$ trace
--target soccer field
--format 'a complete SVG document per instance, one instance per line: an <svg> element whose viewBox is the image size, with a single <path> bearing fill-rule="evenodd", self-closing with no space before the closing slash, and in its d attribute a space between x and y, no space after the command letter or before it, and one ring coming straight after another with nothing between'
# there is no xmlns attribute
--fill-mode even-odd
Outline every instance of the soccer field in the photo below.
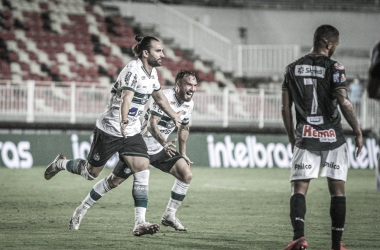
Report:
<svg viewBox="0 0 380 250"><path fill-rule="evenodd" d="M44 168L37 167L27 170L0 169L1 194L0 199L0 249L200 249L256 249L271 250L283 249L292 237L292 230L289 217L289 203L290 189L288 169L217 169L193 167L194 177L187 195L177 214L183 224L189 228L188 232L178 232L171 228L162 226L158 234L139 237L132 236L134 220L133 199L131 193L132 178L128 180L116 189L108 193L95 204L86 214L78 231L69 231L68 224L74 210L91 189L95 182L86 181L81 177L63 171L48 182L43 178ZM375 191L374 182L375 174L373 170L349 170L346 188L347 204L347 215L343 241L349 249L361 250L380 249L379 227L380 221L380 192ZM312 181L307 198L306 236L311 250L330 249L330 237L329 196L325 177ZM169 198L174 178L156 169L151 169L149 200L147 215L147 221L159 223ZM105 169L98 178L104 178L110 173L111 169Z"/></svg>

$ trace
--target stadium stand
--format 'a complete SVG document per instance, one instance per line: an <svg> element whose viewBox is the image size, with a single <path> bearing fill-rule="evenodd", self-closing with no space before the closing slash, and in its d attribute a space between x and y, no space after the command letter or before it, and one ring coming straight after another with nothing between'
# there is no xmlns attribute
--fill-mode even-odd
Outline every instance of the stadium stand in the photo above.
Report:
<svg viewBox="0 0 380 250"><path fill-rule="evenodd" d="M125 64L131 60L132 55L131 48L135 43L134 38L136 34L133 27L123 22L121 16L107 15L105 10L98 4L93 5L83 0L76 1L72 0L62 1L33 0L29 1L21 0L9 1L3 0L1 4L0 13L1 20L0 35L0 46L2 53L0 64L3 66L0 72L1 79L46 81L65 82L88 82L104 86L110 85L116 78L118 74ZM216 82L214 72L201 61L187 57L179 48L171 48L166 45L165 52L167 57L164 66L158 69L161 82L169 86L174 84L174 77L180 69L197 70L199 81ZM229 85L234 87L230 80Z"/></svg>

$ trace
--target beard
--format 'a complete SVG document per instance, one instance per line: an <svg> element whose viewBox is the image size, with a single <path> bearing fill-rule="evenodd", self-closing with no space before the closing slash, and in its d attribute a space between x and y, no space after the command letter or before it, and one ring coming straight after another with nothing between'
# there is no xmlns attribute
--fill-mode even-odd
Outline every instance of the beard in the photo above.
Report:
<svg viewBox="0 0 380 250"><path fill-rule="evenodd" d="M148 60L147 61L150 66L154 67L158 67L162 65L161 60L162 59L156 59L153 57L148 57Z"/></svg>

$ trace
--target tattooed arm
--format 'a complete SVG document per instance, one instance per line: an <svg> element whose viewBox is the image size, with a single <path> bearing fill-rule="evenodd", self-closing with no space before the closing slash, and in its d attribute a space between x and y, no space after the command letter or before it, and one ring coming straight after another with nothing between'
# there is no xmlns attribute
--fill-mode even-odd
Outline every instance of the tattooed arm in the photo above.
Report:
<svg viewBox="0 0 380 250"><path fill-rule="evenodd" d="M164 137L162 135L157 125L161 118L160 117L156 115L151 114L150 113L149 118L147 129L156 140L163 146L166 153L170 156L174 156L175 154L176 148L175 150L176 146L174 143L176 142L177 138L174 138L176 139L170 141L166 141Z"/></svg>
<svg viewBox="0 0 380 250"><path fill-rule="evenodd" d="M334 91L334 93L336 97L343 115L348 123L351 127L353 130L355 134L355 138L356 146L358 149L356 155L357 156L359 155L363 146L363 142L362 133L352 105L351 101L349 100L347 90L344 88L340 88Z"/></svg>

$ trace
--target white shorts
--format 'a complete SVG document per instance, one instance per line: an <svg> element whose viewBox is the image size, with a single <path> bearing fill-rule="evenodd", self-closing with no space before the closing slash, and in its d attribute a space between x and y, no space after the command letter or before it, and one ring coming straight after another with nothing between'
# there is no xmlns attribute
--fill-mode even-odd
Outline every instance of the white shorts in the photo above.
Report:
<svg viewBox="0 0 380 250"><path fill-rule="evenodd" d="M346 181L347 177L348 163L347 147L346 143L341 146L333 150L325 151L309 151L305 149L300 149L297 147L294 148L291 171L290 180L291 181L295 180L312 179L318 178L318 174L321 166L322 168L320 175L322 177L328 177L337 180L341 180Z"/></svg>

